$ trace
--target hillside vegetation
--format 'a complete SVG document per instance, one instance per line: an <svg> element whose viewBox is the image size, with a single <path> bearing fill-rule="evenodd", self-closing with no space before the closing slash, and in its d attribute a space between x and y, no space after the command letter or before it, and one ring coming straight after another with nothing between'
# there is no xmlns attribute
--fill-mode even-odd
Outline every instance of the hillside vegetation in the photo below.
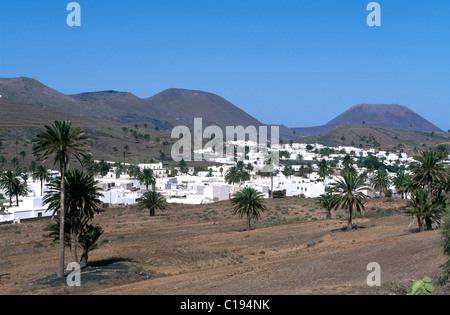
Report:
<svg viewBox="0 0 450 315"><path fill-rule="evenodd" d="M307 143L319 143L328 146L352 146L367 149L373 148L387 150L403 150L406 152L416 152L434 147L438 144L450 144L450 134L429 132L411 131L372 126L358 125L341 124L329 131L319 135L302 138L297 140Z"/></svg>

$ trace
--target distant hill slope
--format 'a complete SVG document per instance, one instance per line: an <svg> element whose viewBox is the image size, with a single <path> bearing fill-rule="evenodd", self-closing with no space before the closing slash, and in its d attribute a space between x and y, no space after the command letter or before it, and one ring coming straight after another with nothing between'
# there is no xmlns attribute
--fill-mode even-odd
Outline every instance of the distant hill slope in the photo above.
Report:
<svg viewBox="0 0 450 315"><path fill-rule="evenodd" d="M404 130L442 133L442 130L413 111L405 106L393 104L394 105L380 104L361 104L354 106L342 114L332 120L325 125L321 126L306 128L292 128L298 136L310 136L324 133L329 131L339 124L346 124L359 125L376 126Z"/></svg>
<svg viewBox="0 0 450 315"><path fill-rule="evenodd" d="M151 128L157 127L162 130L169 130L178 125L184 125L192 128L194 118L202 118L205 127L209 125L216 125L220 127L231 126L262 126L266 125L220 96L208 92L180 89L168 89L148 98L140 98L128 92L109 91L91 92L70 95L66 95L48 87L34 79L21 77L22 78L0 79L0 95L9 99L24 103L36 105L45 108L80 115L115 121L132 125L137 124L141 125L145 124ZM292 139L294 135L291 129L280 125L280 135L286 139Z"/></svg>
<svg viewBox="0 0 450 315"><path fill-rule="evenodd" d="M73 125L83 128L121 128L125 124L120 124L115 122L88 117L84 117L77 115L32 105L10 100L3 97L0 100L0 118L1 120L0 129L23 128L36 128L41 129L46 125L56 120L71 120Z"/></svg>
<svg viewBox="0 0 450 315"><path fill-rule="evenodd" d="M40 132L44 130L44 126L54 121L70 120L73 127L81 127L91 139L89 143L94 158L124 162L124 149L126 146L125 162L150 160L151 158L159 159L161 151L168 153L170 150L168 146L163 145L164 141L173 142L168 135L152 130L132 127L113 121L81 116L14 101L1 97L0 102L0 155L6 158L8 162L15 157L19 158L21 166L28 166L30 162L36 158L32 153L32 139ZM24 162L19 153L25 151ZM51 159L49 166L53 164Z"/></svg>
<svg viewBox="0 0 450 315"><path fill-rule="evenodd" d="M29 78L22 77L18 78L0 78L0 95L5 98L26 104L31 104L50 109L60 110L64 108L64 112L79 114L78 104L73 98L48 87L36 80Z"/></svg>
<svg viewBox="0 0 450 315"><path fill-rule="evenodd" d="M411 151L427 149L442 143L450 145L450 135L438 133L395 129L375 126L359 125L340 124L329 131L319 135L309 136L300 140L307 143L319 143L328 146L336 147L341 146L349 146L365 148L388 149L403 149L406 151Z"/></svg>
<svg viewBox="0 0 450 315"><path fill-rule="evenodd" d="M202 118L204 122L212 123L216 123L223 126L233 126L238 125L249 126L251 125L256 126L263 125L262 123L225 99L217 95L211 93L193 90L177 89L168 89L151 97L146 100L148 104L157 114L160 118L172 121L176 121L194 118Z"/></svg>

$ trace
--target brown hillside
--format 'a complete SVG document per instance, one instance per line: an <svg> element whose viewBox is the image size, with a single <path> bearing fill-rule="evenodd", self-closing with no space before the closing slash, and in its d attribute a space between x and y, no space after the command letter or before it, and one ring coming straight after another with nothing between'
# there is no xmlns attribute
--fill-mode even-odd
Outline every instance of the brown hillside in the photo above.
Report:
<svg viewBox="0 0 450 315"><path fill-rule="evenodd" d="M320 143L329 146L337 147L338 146L350 146L359 147L367 149L374 148L388 150L398 150L402 149L406 152L410 152L419 151L430 147L434 147L438 144L450 144L450 135L441 133L422 132L416 131L410 131L373 126L340 124L332 129L332 130L319 135L306 137L298 140L307 143Z"/></svg>

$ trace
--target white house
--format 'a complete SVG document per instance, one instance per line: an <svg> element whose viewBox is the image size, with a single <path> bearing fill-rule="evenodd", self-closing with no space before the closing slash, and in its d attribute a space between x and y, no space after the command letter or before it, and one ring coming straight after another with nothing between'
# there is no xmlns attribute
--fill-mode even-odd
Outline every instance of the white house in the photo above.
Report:
<svg viewBox="0 0 450 315"><path fill-rule="evenodd" d="M42 197L24 197L22 202L19 203L19 207L13 207L7 208L4 213L0 213L0 222L20 222L20 220L44 217L48 217L52 215L52 212L46 211L47 207L43 205Z"/></svg>
<svg viewBox="0 0 450 315"><path fill-rule="evenodd" d="M160 176L167 174L167 169L165 169L162 162L156 162L158 163L153 163L139 164L138 166L141 170L146 169L151 169L155 175Z"/></svg>
<svg viewBox="0 0 450 315"><path fill-rule="evenodd" d="M320 196L320 195L325 193L325 184L322 182L312 182L309 180L298 177L296 177L291 180L285 183L286 195L288 197L303 195L308 198L315 198Z"/></svg>

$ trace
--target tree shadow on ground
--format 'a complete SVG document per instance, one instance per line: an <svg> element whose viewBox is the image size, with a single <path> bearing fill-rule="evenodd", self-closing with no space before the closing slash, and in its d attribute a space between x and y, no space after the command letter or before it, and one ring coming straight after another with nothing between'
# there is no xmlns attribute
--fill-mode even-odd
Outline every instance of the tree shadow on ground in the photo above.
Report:
<svg viewBox="0 0 450 315"><path fill-rule="evenodd" d="M102 281L120 277L129 273L133 263L131 259L120 257L114 257L108 259L93 261L79 271L81 286L84 283L97 283ZM32 285L43 287L59 287L68 285L68 279L75 277L76 270L66 270L64 277L60 278L55 273L36 280L32 281Z"/></svg>
<svg viewBox="0 0 450 315"><path fill-rule="evenodd" d="M121 263L130 262L130 263L134 262L133 260L129 258L119 257L113 257L111 258L105 259L88 262L87 266L84 268L88 268L90 267L94 268L103 267L113 264L123 262Z"/></svg>

